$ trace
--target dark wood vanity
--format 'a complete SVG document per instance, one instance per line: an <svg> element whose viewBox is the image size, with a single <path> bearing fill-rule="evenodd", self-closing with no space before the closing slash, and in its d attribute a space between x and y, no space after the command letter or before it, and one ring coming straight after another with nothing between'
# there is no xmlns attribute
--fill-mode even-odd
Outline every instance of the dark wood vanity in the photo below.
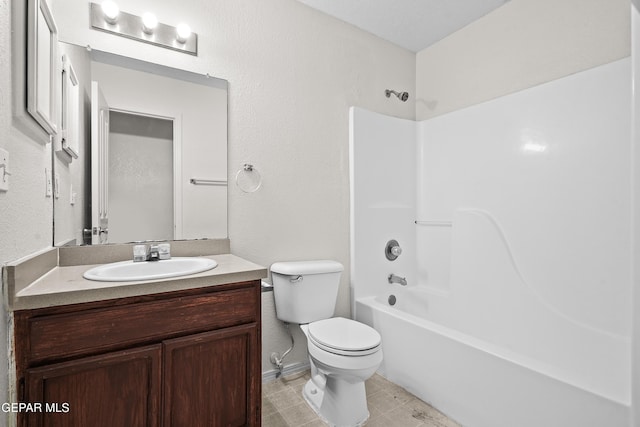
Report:
<svg viewBox="0 0 640 427"><path fill-rule="evenodd" d="M238 426L259 426L261 421L261 328L260 279L175 291L59 306L14 311L18 401L41 404L41 410L18 413L18 426L110 427L163 426L181 427Z"/></svg>

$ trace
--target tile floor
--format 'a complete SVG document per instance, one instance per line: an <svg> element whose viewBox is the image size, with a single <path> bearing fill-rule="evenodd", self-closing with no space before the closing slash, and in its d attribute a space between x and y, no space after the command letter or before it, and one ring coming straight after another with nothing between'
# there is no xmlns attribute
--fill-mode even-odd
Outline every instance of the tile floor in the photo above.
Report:
<svg viewBox="0 0 640 427"><path fill-rule="evenodd" d="M367 427L460 427L460 425L400 387L376 374L365 383L370 417L366 424ZM304 400L302 393L303 386L309 378L309 371L293 375L263 384L262 427L326 427Z"/></svg>

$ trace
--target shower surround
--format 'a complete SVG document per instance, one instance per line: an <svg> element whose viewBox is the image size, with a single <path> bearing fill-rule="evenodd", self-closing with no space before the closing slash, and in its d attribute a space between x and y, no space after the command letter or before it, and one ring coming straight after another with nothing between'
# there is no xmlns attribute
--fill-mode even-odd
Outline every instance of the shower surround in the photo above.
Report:
<svg viewBox="0 0 640 427"><path fill-rule="evenodd" d="M356 318L378 329L382 334L385 359L379 371L463 424L472 427L506 427L627 426L629 422L630 389L631 279L631 72L628 58L418 123L351 108L352 291ZM386 242L395 238L404 251L396 261L387 261L384 252ZM387 278L392 273L406 278L409 285L389 284ZM388 301L391 294L397 302L392 307Z"/></svg>

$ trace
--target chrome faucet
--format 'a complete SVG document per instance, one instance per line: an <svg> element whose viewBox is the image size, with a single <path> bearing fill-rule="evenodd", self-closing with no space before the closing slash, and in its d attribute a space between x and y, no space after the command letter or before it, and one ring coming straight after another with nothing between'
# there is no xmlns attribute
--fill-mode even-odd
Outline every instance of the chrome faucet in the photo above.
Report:
<svg viewBox="0 0 640 427"><path fill-rule="evenodd" d="M155 244L152 244L148 246L143 244L144 245L135 245L133 251L133 261L136 262L153 261L157 261L161 259L159 245Z"/></svg>
<svg viewBox="0 0 640 427"><path fill-rule="evenodd" d="M394 274L390 274L388 277L388 281L391 285L393 283L397 283L403 286L407 286L407 282L406 278L398 276Z"/></svg>

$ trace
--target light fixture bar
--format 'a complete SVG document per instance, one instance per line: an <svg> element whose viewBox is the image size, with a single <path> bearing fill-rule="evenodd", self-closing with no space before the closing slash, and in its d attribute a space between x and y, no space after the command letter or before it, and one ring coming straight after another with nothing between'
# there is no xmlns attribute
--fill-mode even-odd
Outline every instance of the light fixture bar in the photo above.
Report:
<svg viewBox="0 0 640 427"><path fill-rule="evenodd" d="M142 18L138 16L120 11L114 24L108 23L103 12L100 4L90 3L91 25L94 29L107 32L135 40L197 56L197 34L192 32L184 42L178 40L177 36L177 28L163 23L158 23L154 30L149 34L144 31Z"/></svg>

